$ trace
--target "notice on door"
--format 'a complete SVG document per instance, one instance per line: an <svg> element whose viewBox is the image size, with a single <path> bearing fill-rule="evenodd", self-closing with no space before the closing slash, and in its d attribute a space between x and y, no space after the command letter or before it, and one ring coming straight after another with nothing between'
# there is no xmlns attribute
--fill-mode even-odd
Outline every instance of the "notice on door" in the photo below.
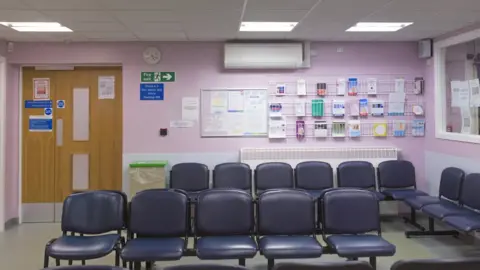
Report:
<svg viewBox="0 0 480 270"><path fill-rule="evenodd" d="M34 91L34 95L33 99L36 100L42 99L41 100L50 98L50 82L49 78L34 78L33 81Z"/></svg>
<svg viewBox="0 0 480 270"><path fill-rule="evenodd" d="M115 97L115 77L113 76L99 76L98 81L98 98L101 99L114 99Z"/></svg>
<svg viewBox="0 0 480 270"><path fill-rule="evenodd" d="M32 132L52 132L53 124L52 116L50 115L33 115L29 116L29 131Z"/></svg>

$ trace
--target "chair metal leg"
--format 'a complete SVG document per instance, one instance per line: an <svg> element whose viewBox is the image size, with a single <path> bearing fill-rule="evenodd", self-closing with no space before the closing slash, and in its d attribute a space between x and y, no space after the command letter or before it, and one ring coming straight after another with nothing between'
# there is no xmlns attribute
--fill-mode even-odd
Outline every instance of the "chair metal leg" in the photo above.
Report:
<svg viewBox="0 0 480 270"><path fill-rule="evenodd" d="M370 264L374 270L376 270L376 263L377 265L376 261L376 257L370 257L369 260Z"/></svg>
<svg viewBox="0 0 480 270"><path fill-rule="evenodd" d="M45 250L44 259L44 268L48 268L49 264L49 257L46 251Z"/></svg>
<svg viewBox="0 0 480 270"><path fill-rule="evenodd" d="M120 266L120 245L118 242L115 248L115 266L118 266L116 267Z"/></svg>
<svg viewBox="0 0 480 270"><path fill-rule="evenodd" d="M146 270L152 270L153 263L151 262L146 262Z"/></svg>
<svg viewBox="0 0 480 270"><path fill-rule="evenodd" d="M133 262L131 261L130 260L128 269L133 270Z"/></svg>
<svg viewBox="0 0 480 270"><path fill-rule="evenodd" d="M268 259L268 270L272 270L274 266L274 259Z"/></svg>
<svg viewBox="0 0 480 270"><path fill-rule="evenodd" d="M123 260L122 261L122 266L125 270L127 267L127 261Z"/></svg>
<svg viewBox="0 0 480 270"><path fill-rule="evenodd" d="M68 260L68 264L70 267L73 263L73 261L72 260Z"/></svg>
<svg viewBox="0 0 480 270"><path fill-rule="evenodd" d="M84 260L83 259L81 263L83 264L81 265L86 265L86 261Z"/></svg>
<svg viewBox="0 0 480 270"><path fill-rule="evenodd" d="M58 259L54 260L56 261L56 266L60 266L60 260Z"/></svg>
<svg viewBox="0 0 480 270"><path fill-rule="evenodd" d="M141 270L141 262L134 262L134 270Z"/></svg>
<svg viewBox="0 0 480 270"><path fill-rule="evenodd" d="M241 266L245 266L246 264L246 259L244 258L240 259L239 260L239 265Z"/></svg>
<svg viewBox="0 0 480 270"><path fill-rule="evenodd" d="M433 218L429 217L429 222L428 231L406 231L405 234L406 237L409 238L412 236L454 236L454 237L459 235L459 232L454 230L439 231L435 231L435 227L434 220Z"/></svg>
<svg viewBox="0 0 480 270"><path fill-rule="evenodd" d="M425 231L426 229L421 225L417 222L416 215L416 211L412 206L410 209L410 218L406 218L406 217L403 218L405 222L413 226L419 230L421 231Z"/></svg>

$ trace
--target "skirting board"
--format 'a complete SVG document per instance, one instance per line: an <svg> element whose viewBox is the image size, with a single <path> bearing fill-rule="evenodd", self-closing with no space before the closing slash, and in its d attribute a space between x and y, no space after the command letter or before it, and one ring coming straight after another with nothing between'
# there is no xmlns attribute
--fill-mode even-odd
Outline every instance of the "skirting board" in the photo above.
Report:
<svg viewBox="0 0 480 270"><path fill-rule="evenodd" d="M5 224L5 230L8 230L18 225L19 225L19 218L12 218L8 220Z"/></svg>

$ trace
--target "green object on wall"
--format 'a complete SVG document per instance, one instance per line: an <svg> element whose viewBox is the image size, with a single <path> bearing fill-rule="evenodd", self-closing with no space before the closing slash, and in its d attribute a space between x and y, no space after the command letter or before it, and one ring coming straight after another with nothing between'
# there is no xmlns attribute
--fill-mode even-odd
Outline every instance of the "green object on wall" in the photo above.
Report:
<svg viewBox="0 0 480 270"><path fill-rule="evenodd" d="M316 100L312 100L312 116L315 117L320 117L324 116L324 100L322 99L314 99Z"/></svg>
<svg viewBox="0 0 480 270"><path fill-rule="evenodd" d="M160 167L165 167L168 163L168 161L138 161L136 162L130 163L129 166L131 168L143 168Z"/></svg>

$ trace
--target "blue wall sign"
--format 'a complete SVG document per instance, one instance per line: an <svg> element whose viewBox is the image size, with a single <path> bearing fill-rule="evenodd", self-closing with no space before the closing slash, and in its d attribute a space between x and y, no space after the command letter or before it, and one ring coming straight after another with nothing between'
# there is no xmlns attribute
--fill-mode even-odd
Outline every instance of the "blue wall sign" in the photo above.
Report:
<svg viewBox="0 0 480 270"><path fill-rule="evenodd" d="M53 127L53 121L51 116L33 115L29 117L29 131L32 132L51 132Z"/></svg>
<svg viewBox="0 0 480 270"><path fill-rule="evenodd" d="M57 100L57 107L58 109L62 109L65 108L65 100Z"/></svg>
<svg viewBox="0 0 480 270"><path fill-rule="evenodd" d="M164 100L164 84L162 83L147 83L143 84L140 84L140 100Z"/></svg>
<svg viewBox="0 0 480 270"><path fill-rule="evenodd" d="M25 108L52 108L52 100L25 100Z"/></svg>
<svg viewBox="0 0 480 270"><path fill-rule="evenodd" d="M44 114L47 116L51 116L52 114L52 108L45 108L44 110Z"/></svg>

